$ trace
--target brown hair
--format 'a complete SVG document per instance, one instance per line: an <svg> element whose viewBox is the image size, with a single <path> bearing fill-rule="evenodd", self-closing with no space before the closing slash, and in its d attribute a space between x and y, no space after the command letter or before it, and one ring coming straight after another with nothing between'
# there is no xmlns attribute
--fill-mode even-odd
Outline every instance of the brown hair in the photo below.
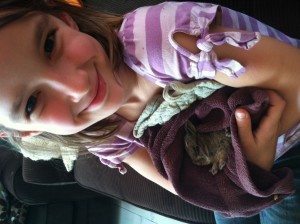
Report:
<svg viewBox="0 0 300 224"><path fill-rule="evenodd" d="M122 16L113 14L103 13L90 7L85 6L83 7L73 6L57 0L45 1L47 0L0 0L0 28L24 16L28 13L34 11L38 11L54 15L58 15L63 12L68 13L74 20L77 24L81 32L87 33L96 39L101 43L109 58L114 70L117 71L120 66L123 62L123 50L122 45L115 32L120 26L122 22ZM60 136L49 133L44 133L34 138L55 142L63 146L76 147L83 151L87 148L100 144L108 137L112 135L117 129L119 122L118 120L105 119L76 134L67 136ZM22 142L16 131L3 128L3 130L7 133L9 142L18 148L23 147Z"/></svg>

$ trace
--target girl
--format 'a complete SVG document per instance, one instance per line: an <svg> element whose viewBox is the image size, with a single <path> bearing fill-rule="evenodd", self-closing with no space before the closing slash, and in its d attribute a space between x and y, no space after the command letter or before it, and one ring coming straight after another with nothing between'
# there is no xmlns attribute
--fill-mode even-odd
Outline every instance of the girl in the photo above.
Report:
<svg viewBox="0 0 300 224"><path fill-rule="evenodd" d="M187 82L197 78L209 78L233 87L256 86L277 91L282 96L270 91L270 109L257 130L252 134L249 114L241 109L236 111L239 134L247 159L263 169L271 170L276 152L278 158L297 142L299 134L299 86L298 71L300 55L297 47L299 42L248 17L224 8L209 4L185 3L165 3L157 6L142 8L128 14L124 18L73 7L54 1L48 4L41 0L24 1L6 0L0 2L0 50L1 83L0 110L0 122L7 134L12 136L16 144L22 144L22 139L15 136L27 137L34 136L43 140L56 141L60 144L88 150L99 157L100 161L112 167L117 167L123 173L127 171L121 162L126 162L142 175L176 194L171 184L156 171L144 147L133 139L131 133L134 124L146 105L166 84L175 79ZM283 146L275 148L279 136L284 139ZM239 30L248 30L247 34ZM236 20L229 18L241 18Z"/></svg>

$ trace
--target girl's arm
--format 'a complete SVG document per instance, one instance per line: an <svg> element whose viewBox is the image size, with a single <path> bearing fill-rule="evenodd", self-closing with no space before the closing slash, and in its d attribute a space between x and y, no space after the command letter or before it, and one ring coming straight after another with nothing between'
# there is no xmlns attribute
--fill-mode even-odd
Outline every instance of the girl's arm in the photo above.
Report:
<svg viewBox="0 0 300 224"><path fill-rule="evenodd" d="M220 72L216 72L215 80L225 85L236 87L254 86L275 91L281 95L287 103L281 121L280 120L281 126L280 135L296 124L300 119L300 80L299 76L300 70L300 50L295 47L289 45L270 37L262 36L260 41L254 46L248 50L246 50L225 44L220 46L215 46L213 49L216 53L219 59L226 58L233 59L241 63L247 71L238 78L232 78ZM182 33L175 33L173 37L176 42L191 52L195 54L199 53L200 50L197 48L196 43L198 37ZM212 33L228 31L233 31L230 29L216 25L211 28L210 32Z"/></svg>
<svg viewBox="0 0 300 224"><path fill-rule="evenodd" d="M277 90L282 88L283 81L293 76L294 80L299 77L298 72L300 67L299 63L300 59L300 52L297 48L270 37L262 36L260 41L254 46L248 50L236 47L226 44L219 46L214 46L213 50L215 51L219 59L226 58L233 59L239 62L246 68L246 72L238 78L229 77L221 72L217 72L215 79L216 80L225 85L236 87L254 86ZM173 35L175 41L180 45L195 54L200 52L196 45L196 43L199 37L186 34L184 33L178 32ZM235 30L220 26L215 25L210 29L210 33L214 33L230 31L237 31L244 32L241 30Z"/></svg>
<svg viewBox="0 0 300 224"><path fill-rule="evenodd" d="M126 157L124 161L126 163L143 176L174 194L177 195L176 191L175 191L171 182L166 179L162 176L160 174L156 169L152 162L152 161L146 149L141 147L140 149L136 150L136 152L130 156Z"/></svg>
<svg viewBox="0 0 300 224"><path fill-rule="evenodd" d="M235 113L238 129L238 133L241 143L243 151L248 161L249 161L263 169L270 171L274 163L277 142L277 138L279 130L280 130L279 123L286 104L284 100L277 94L273 91L268 91L269 96L270 100L270 105L268 110L266 114L262 119L257 129L252 131L251 122L250 116L246 110L242 109L237 109Z"/></svg>

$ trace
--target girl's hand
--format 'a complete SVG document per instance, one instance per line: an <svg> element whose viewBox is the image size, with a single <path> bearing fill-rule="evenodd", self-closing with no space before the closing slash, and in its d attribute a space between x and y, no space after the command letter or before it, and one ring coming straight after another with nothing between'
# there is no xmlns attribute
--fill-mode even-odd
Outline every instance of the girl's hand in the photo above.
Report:
<svg viewBox="0 0 300 224"><path fill-rule="evenodd" d="M269 108L266 114L261 121L258 128L252 132L251 123L251 119L247 111L243 109L237 109L235 113L238 129L238 134L247 160L268 171L272 168L274 161L276 149L277 141L279 135L280 125L280 121L282 113L285 107L285 102L278 94L273 91L268 91L270 102Z"/></svg>

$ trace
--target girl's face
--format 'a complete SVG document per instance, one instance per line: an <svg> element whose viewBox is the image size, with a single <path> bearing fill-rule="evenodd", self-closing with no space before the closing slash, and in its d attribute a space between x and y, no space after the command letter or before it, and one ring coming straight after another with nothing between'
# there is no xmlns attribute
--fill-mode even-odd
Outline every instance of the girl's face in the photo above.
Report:
<svg viewBox="0 0 300 224"><path fill-rule="evenodd" d="M124 91L115 78L110 62L104 50L99 42L90 36L79 31L77 25L69 16L64 14L59 18L50 15L39 13L33 13L0 29L0 124L8 128L26 132L48 132L56 134L65 135L76 133L116 112L124 102Z"/></svg>

